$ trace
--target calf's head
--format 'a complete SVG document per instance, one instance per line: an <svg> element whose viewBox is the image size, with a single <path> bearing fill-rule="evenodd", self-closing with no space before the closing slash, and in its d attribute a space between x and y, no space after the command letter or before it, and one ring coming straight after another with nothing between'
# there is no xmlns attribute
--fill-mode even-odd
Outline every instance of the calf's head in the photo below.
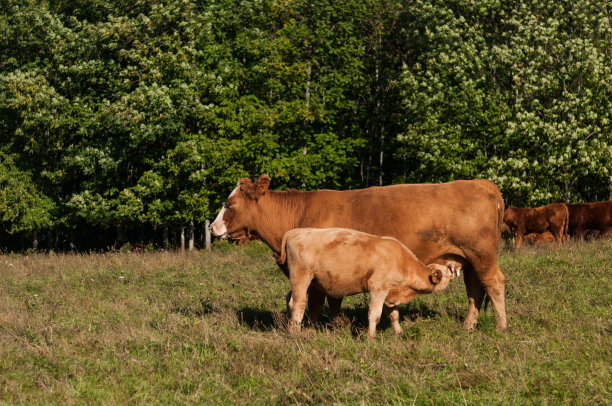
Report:
<svg viewBox="0 0 612 406"><path fill-rule="evenodd" d="M256 212L256 206L259 199L267 193L270 180L269 175L263 175L253 184L249 178L244 178L239 181L236 187L230 194L225 204L210 227L211 233L215 236L228 236L231 238L239 238L242 236L251 236L251 230L255 227L254 220Z"/></svg>
<svg viewBox="0 0 612 406"><path fill-rule="evenodd" d="M437 291L446 289L450 281L457 276L458 276L459 272L454 266L449 267L444 265L436 264L431 264L426 266L431 270L430 281L434 286L433 291Z"/></svg>

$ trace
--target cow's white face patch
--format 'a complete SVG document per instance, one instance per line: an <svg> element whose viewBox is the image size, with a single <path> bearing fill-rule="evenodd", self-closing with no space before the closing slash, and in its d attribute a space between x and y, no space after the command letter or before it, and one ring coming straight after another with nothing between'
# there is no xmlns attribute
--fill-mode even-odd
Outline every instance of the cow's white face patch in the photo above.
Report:
<svg viewBox="0 0 612 406"><path fill-rule="evenodd" d="M225 209L225 205L218 214L215 220L211 225L210 228L213 235L218 237L226 234L227 233L227 229L225 224L223 220L223 216L225 212L226 208Z"/></svg>
<svg viewBox="0 0 612 406"><path fill-rule="evenodd" d="M225 204L210 227L212 234L217 237L227 235L227 228L225 223L223 220L224 214L226 210ZM228 199L235 195L237 192L239 187L237 186L229 195Z"/></svg>

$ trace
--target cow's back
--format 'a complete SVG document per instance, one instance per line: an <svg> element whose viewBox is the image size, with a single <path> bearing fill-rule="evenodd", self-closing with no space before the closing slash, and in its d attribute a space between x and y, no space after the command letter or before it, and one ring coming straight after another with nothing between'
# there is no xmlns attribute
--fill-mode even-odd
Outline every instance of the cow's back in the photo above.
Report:
<svg viewBox="0 0 612 406"><path fill-rule="evenodd" d="M327 228L339 227L353 229L380 236L390 236L396 238L414 252L421 261L428 263L443 255L472 256L486 255L496 257L503 213L503 201L497 188L493 183L483 180L457 181L441 184L409 184L370 188L351 191L319 191L311 196L299 226L304 227Z"/></svg>

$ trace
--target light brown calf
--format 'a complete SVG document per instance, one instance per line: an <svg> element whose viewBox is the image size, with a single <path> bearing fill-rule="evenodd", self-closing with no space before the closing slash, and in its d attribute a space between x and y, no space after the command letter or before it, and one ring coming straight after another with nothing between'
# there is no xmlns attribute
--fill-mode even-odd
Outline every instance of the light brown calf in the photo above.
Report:
<svg viewBox="0 0 612 406"><path fill-rule="evenodd" d="M288 231L284 236L281 246L281 254L277 261L281 264L287 263L292 292L288 307L290 314L289 332L294 333L299 331L306 304L308 288L311 284L330 297L337 298L364 292L370 292L368 336L374 338L384 305L391 320L394 331L398 334L402 332L399 322L399 313L396 306L409 301L414 297L445 289L458 271L443 265L433 264L426 266L402 243L391 237L380 237L353 230L338 228L325 229L299 228Z"/></svg>

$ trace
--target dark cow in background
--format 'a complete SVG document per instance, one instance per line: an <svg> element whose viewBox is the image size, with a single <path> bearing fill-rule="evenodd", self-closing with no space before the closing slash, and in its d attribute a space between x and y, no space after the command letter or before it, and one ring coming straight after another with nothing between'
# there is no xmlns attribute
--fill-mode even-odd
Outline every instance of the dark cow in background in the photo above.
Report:
<svg viewBox="0 0 612 406"><path fill-rule="evenodd" d="M569 216L569 226L568 230L570 235L577 240L582 239L588 230L590 235L599 236L606 231L608 227L612 227L612 200L607 201L591 203L568 204Z"/></svg>
<svg viewBox="0 0 612 406"><path fill-rule="evenodd" d="M516 239L516 250L521 247L524 235L530 233L537 233L552 232L557 245L567 242L568 212L568 207L563 203L554 203L549 205L535 208L519 208L510 206L505 209L504 214L504 221Z"/></svg>
<svg viewBox="0 0 612 406"><path fill-rule="evenodd" d="M242 179L229 196L226 203L211 226L211 231L214 236L254 235L268 245L276 256L280 255L282 238L287 231L297 228L346 228L381 236L392 236L407 246L421 262L428 264L436 263L463 269L469 304L465 324L469 330L476 325L478 313L486 292L497 312L497 330L506 330L505 293L505 278L497 263L498 248L504 208L502 196L494 183L484 180L461 180L440 184L405 184L346 191L323 190L315 191L268 191L270 178L263 174L254 184L247 178ZM325 300L325 292L312 285L308 293L308 303L311 319L316 320ZM342 298L327 297L332 317L339 312ZM279 265L287 276L287 266Z"/></svg>
<svg viewBox="0 0 612 406"><path fill-rule="evenodd" d="M602 229L603 230L595 229L591 229L585 230L582 234L584 239L589 240L603 238L607 238L612 236L612 226L609 226Z"/></svg>

